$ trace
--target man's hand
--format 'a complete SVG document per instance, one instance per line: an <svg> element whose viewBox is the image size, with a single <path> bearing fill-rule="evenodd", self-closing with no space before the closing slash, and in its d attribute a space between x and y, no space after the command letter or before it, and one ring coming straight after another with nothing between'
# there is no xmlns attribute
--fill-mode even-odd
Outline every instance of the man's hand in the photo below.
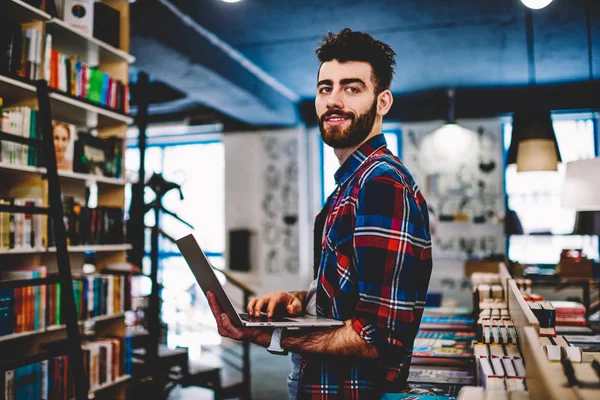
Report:
<svg viewBox="0 0 600 400"><path fill-rule="evenodd" d="M210 290L207 294L207 298L212 312L216 320L218 328L218 331L221 336L241 341L247 340L256 343L265 347L269 345L271 333L267 330L259 328L241 328L234 326L228 316L224 313L222 311L214 294Z"/></svg>
<svg viewBox="0 0 600 400"><path fill-rule="evenodd" d="M251 299L247 307L248 313L250 315L259 316L265 307L268 318L272 317L276 309L285 309L289 315L300 315L303 311L303 305L302 300L297 293L306 293L304 292L298 292L290 293L282 291L276 291L263 296L263 297Z"/></svg>

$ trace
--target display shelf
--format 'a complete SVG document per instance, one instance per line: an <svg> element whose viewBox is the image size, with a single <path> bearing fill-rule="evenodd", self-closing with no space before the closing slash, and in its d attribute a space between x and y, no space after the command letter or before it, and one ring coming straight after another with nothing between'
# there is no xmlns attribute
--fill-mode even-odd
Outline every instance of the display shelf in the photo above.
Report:
<svg viewBox="0 0 600 400"><path fill-rule="evenodd" d="M51 90L50 96L53 118L60 121L74 124L81 126L99 128L111 127L120 125L133 123L133 118L129 116L98 105L93 104L59 92ZM36 97L36 88L34 84L23 80L1 75L0 76L0 91L4 100L4 107L12 103L16 103L33 99Z"/></svg>
<svg viewBox="0 0 600 400"><path fill-rule="evenodd" d="M27 165L12 164L4 163L0 162L0 174L14 173L23 174L21 173L41 174L45 173L46 169L42 167L31 166Z"/></svg>
<svg viewBox="0 0 600 400"><path fill-rule="evenodd" d="M127 183L124 179L111 178L103 176L87 174L83 173L67 171L59 171L58 173L60 177L64 179L75 180L97 183L112 185L123 186Z"/></svg>
<svg viewBox="0 0 600 400"><path fill-rule="evenodd" d="M29 4L23 1L19 0L10 0L9 3L9 13L11 20L17 22L21 23L28 22L36 20L47 21L52 18L50 15L36 7Z"/></svg>
<svg viewBox="0 0 600 400"><path fill-rule="evenodd" d="M123 186L127 183L124 179L120 179L82 173L69 171L58 171L58 175L63 179L70 180L74 180L104 184L109 185ZM29 173L32 174L46 174L46 168L26 165L12 164L4 163L0 162L0 175Z"/></svg>
<svg viewBox="0 0 600 400"><path fill-rule="evenodd" d="M114 244L110 245L90 245L68 246L68 251L71 253L81 253L90 251L99 252L109 252L126 251L132 248L132 244ZM28 248L10 249L6 250L4 249L0 250L0 255L25 254L32 254L53 253L57 251L55 246L47 248Z"/></svg>
<svg viewBox="0 0 600 400"><path fill-rule="evenodd" d="M16 249L0 249L0 255L4 255L23 254L36 254L43 253L47 251L46 248L18 248Z"/></svg>
<svg viewBox="0 0 600 400"><path fill-rule="evenodd" d="M97 252L101 252L126 251L132 248L132 244L111 244L107 245L86 245L68 246L68 251L71 253L81 253L91 251ZM56 247L49 247L47 252L51 253L56 251Z"/></svg>
<svg viewBox="0 0 600 400"><path fill-rule="evenodd" d="M36 88L32 83L24 82L24 81L3 75L0 75L0 92L2 95L4 105L2 106L7 107L11 103L33 98L36 96Z"/></svg>
<svg viewBox="0 0 600 400"><path fill-rule="evenodd" d="M46 27L47 32L51 34L53 47L61 52L71 56L77 56L85 62L96 67L99 63L105 63L126 62L130 64L135 61L135 57L123 51L97 39L95 37L87 35L77 30L58 18L53 18L47 22Z"/></svg>
<svg viewBox="0 0 600 400"><path fill-rule="evenodd" d="M111 382L107 383L104 384L89 392L89 399L93 399L97 397L95 396L104 390L116 387L122 384L127 382L131 379L131 375L124 375L120 377L119 377L115 380Z"/></svg>
<svg viewBox="0 0 600 400"><path fill-rule="evenodd" d="M52 102L52 110L54 119L75 124L81 126L101 128L133 123L133 118L115 111L77 99L62 93L53 91L50 95Z"/></svg>
<svg viewBox="0 0 600 400"><path fill-rule="evenodd" d="M124 317L125 316L125 312L120 312L122 313L117 313L109 315L104 315L90 318L86 320L79 321L79 324L82 325L86 323L87 322L100 322L107 321Z"/></svg>
<svg viewBox="0 0 600 400"><path fill-rule="evenodd" d="M66 329L66 325L62 324L63 325L53 325L44 329L37 330L10 334L11 335L0 336L0 343L7 342L17 339L21 339L45 334L51 332L55 332ZM81 327L87 322L102 322L122 318L126 315L124 312L109 315L105 315L91 318L77 322Z"/></svg>

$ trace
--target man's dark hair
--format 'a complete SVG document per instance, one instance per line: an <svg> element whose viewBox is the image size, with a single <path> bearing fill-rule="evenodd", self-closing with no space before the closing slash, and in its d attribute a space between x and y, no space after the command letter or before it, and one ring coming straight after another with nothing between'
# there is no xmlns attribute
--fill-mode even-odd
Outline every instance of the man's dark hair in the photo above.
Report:
<svg viewBox="0 0 600 400"><path fill-rule="evenodd" d="M388 44L374 39L373 37L365 33L352 31L350 28L345 28L336 34L329 32L321 41L316 51L317 57L322 64L335 59L340 62L353 61L358 61L367 62L373 67L373 79L376 89L376 95L390 88L391 83L396 63L395 58L396 53L391 48Z"/></svg>

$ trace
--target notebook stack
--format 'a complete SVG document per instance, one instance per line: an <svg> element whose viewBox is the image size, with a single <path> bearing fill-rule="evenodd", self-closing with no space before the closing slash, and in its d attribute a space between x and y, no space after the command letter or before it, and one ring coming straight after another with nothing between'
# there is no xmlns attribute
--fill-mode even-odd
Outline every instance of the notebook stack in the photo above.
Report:
<svg viewBox="0 0 600 400"><path fill-rule="evenodd" d="M474 327L474 321L471 310L463 307L427 307L414 343L412 360L408 381L408 388L405 393L397 393L388 399L418 399L422 396L428 400L441 399L455 399L462 386L475 384L472 342L477 339Z"/></svg>

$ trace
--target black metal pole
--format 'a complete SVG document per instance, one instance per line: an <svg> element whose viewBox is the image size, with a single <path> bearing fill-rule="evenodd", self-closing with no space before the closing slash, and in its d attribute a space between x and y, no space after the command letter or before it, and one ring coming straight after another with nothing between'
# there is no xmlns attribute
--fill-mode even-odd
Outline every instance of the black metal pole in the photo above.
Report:
<svg viewBox="0 0 600 400"><path fill-rule="evenodd" d="M157 386L160 381L160 376L161 372L158 357L158 349L160 338L161 329L160 320L160 306L158 278L159 260L159 232L160 210L161 198L157 197L154 209L155 221L151 234L151 273L150 275L152 286L149 305L148 326L150 335L149 346L147 350L147 362L151 369L153 384L156 390L163 390Z"/></svg>
<svg viewBox="0 0 600 400"><path fill-rule="evenodd" d="M39 109L39 127L41 128L44 145L44 158L47 170L48 188L48 198L50 209L49 219L52 217L60 284L61 282L61 315L65 318L68 344L69 364L75 388L75 396L77 400L88 399L88 378L85 374L78 321L74 298L69 254L67 248L66 230L63 221L63 208L62 204L60 182L57 171L57 164L53 139L51 110L47 82L39 79L36 83Z"/></svg>

